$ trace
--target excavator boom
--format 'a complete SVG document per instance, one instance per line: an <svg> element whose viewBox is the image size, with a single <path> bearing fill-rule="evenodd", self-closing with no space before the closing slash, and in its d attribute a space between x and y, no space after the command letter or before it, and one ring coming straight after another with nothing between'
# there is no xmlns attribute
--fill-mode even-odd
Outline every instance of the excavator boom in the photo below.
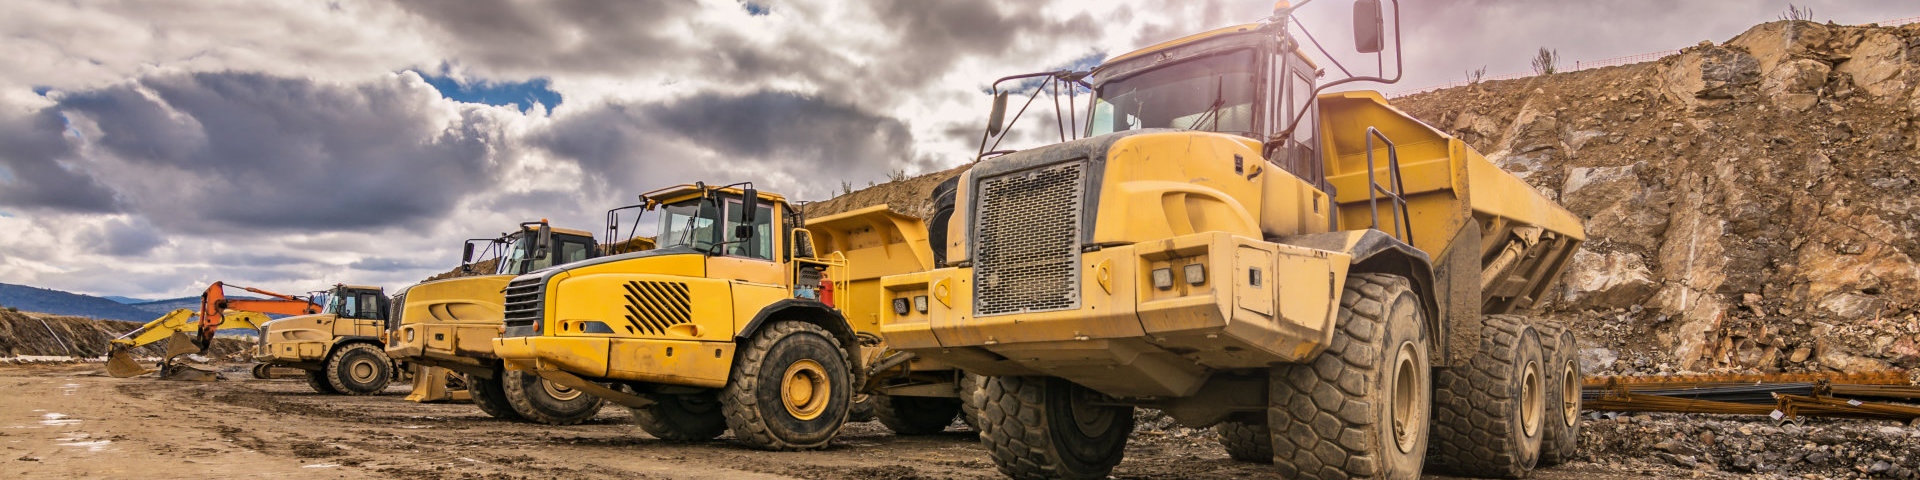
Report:
<svg viewBox="0 0 1920 480"><path fill-rule="evenodd" d="M142 366L130 356L129 350L165 339L170 341L159 368L163 378L199 380L214 380L217 375L179 365L175 360L180 356L203 351L209 347L216 331L223 328L248 328L259 330L270 318L267 314L300 315L321 312L321 306L306 299L253 288L214 282L203 292L200 311L177 309L111 341L107 370L114 377L132 377L156 371ZM270 297L266 299L227 299L224 289L230 286ZM195 331L198 337L187 337L187 331Z"/></svg>

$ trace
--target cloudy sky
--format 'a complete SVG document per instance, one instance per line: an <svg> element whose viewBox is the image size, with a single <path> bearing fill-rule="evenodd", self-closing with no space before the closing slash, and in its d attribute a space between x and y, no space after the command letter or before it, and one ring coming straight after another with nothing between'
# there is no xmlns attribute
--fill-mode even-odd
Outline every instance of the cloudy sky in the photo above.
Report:
<svg viewBox="0 0 1920 480"><path fill-rule="evenodd" d="M749 181L797 199L816 200L887 178L890 172L922 173L964 164L972 155L987 110L986 84L1003 75L1079 66L1201 29L1258 20L1273 3L1259 0L1042 2L950 0L855 1L835 0L397 0L22 0L0 18L0 281L95 294L155 298L191 295L214 280L298 293L341 281L400 287L457 264L460 239L494 235L521 221L541 218L598 232L604 210L633 202L638 193L678 183ZM1490 75L1524 70L1536 47L1555 48L1568 60L1590 60L1720 41L1781 14L1785 1L1471 1L1403 0L1407 78L1387 91L1450 82L1483 65ZM1821 21L1860 23L1920 15L1910 0L1808 1ZM1351 50L1348 0L1316 0L1299 17L1336 55Z"/></svg>

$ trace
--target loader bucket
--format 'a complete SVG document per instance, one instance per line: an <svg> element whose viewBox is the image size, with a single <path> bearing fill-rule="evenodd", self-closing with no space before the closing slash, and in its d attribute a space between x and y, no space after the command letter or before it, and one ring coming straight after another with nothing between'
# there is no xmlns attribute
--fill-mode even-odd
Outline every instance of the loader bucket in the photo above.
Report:
<svg viewBox="0 0 1920 480"><path fill-rule="evenodd" d="M127 378L142 375L156 371L142 366L131 356L123 346L115 345L109 352L107 364L107 371L110 376L121 378Z"/></svg>

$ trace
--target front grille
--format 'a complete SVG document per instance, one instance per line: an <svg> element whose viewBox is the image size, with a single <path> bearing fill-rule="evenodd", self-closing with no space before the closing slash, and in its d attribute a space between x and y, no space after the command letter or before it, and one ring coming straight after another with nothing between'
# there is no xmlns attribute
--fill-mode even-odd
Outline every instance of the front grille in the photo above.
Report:
<svg viewBox="0 0 1920 480"><path fill-rule="evenodd" d="M543 316L545 277L527 277L511 281L505 289L503 325L509 331L521 328L530 328L537 324ZM538 334L538 331L529 331L528 334Z"/></svg>
<svg viewBox="0 0 1920 480"><path fill-rule="evenodd" d="M403 322L405 306L405 300L407 292L404 290L392 298L390 304L390 311L388 317L388 326L391 331L398 331Z"/></svg>
<svg viewBox="0 0 1920 480"><path fill-rule="evenodd" d="M664 334L668 327L689 322L691 315L691 303L687 284L679 282L631 281L622 286L627 290L623 296L627 302L625 319L630 324L629 333L645 333L657 335Z"/></svg>
<svg viewBox="0 0 1920 480"><path fill-rule="evenodd" d="M982 316L1075 309L1079 307L1079 251L1083 203L1085 162L1076 162L983 179L979 184L974 245L975 315Z"/></svg>

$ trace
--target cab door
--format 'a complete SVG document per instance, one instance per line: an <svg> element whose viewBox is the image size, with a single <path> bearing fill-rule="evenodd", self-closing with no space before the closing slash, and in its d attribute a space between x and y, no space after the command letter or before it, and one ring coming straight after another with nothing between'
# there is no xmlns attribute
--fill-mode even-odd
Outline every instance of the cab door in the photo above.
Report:
<svg viewBox="0 0 1920 480"><path fill-rule="evenodd" d="M725 199L724 218L720 231L726 238L716 254L707 256L707 278L727 281L732 294L735 316L735 328L745 324L765 307L790 295L784 277L787 269L777 252L781 242L776 233L784 220L775 216L773 205L765 201L755 202L758 209L750 226L754 235L744 239L732 237L738 227L744 225L745 209L738 197Z"/></svg>

